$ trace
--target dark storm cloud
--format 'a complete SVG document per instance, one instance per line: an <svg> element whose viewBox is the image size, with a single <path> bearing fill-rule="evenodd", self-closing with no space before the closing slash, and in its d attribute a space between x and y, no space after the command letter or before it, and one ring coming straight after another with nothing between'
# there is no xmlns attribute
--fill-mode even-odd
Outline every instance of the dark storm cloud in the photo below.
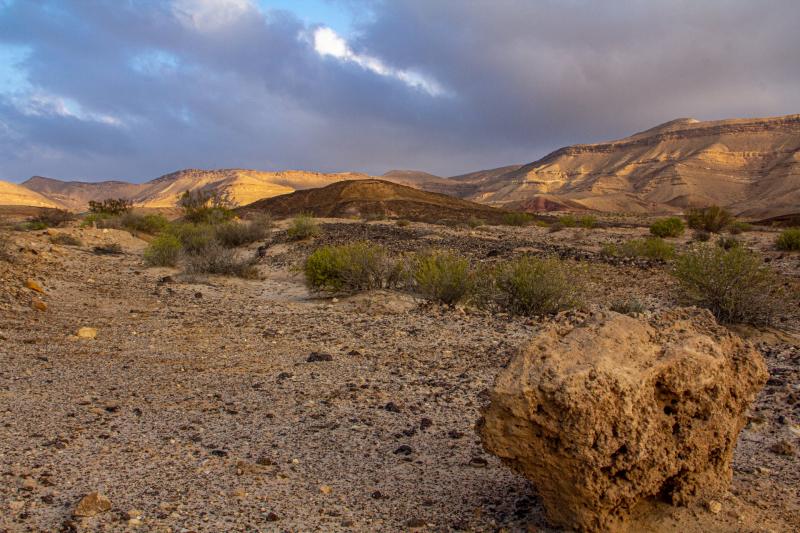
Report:
<svg viewBox="0 0 800 533"><path fill-rule="evenodd" d="M358 18L357 34L341 49L323 57L314 49L313 28L286 12L264 12L246 0L16 1L0 8L0 43L25 51L21 66L29 83L0 97L0 179L22 179L34 173L65 177L146 179L182 167L298 168L379 172L394 167L426 169L446 175L479 168L529 161L560 145L619 137L677 117L714 118L785 114L800 111L800 32L796 32L800 3L791 0L694 2L675 0L622 1L442 0L341 0L342 7L370 15Z"/></svg>

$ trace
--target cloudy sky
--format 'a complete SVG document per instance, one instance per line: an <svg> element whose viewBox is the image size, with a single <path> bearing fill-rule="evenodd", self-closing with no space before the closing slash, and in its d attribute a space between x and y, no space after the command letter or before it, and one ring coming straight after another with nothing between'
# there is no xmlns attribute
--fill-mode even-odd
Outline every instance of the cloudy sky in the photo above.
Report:
<svg viewBox="0 0 800 533"><path fill-rule="evenodd" d="M177 169L239 167L266 169L352 170L379 173L394 168L416 168L444 175L534 160L561 145L618 138L678 117L719 118L800 113L800 2L793 0L0 0L0 179L19 181L36 174L67 179L150 179Z"/></svg>

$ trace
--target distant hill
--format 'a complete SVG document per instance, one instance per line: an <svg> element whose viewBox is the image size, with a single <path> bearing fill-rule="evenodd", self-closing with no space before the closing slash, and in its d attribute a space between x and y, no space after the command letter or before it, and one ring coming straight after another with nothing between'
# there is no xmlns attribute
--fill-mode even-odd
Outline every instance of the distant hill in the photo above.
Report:
<svg viewBox="0 0 800 533"><path fill-rule="evenodd" d="M544 198L552 202L569 204L602 211L638 212L677 211L689 207L715 204L727 207L739 215L762 218L800 211L800 114L781 117L754 119L738 119L703 122L692 119L678 119L620 140L595 144L575 145L562 148L533 163L482 180L477 189L468 198L494 205L512 207Z"/></svg>
<svg viewBox="0 0 800 533"><path fill-rule="evenodd" d="M65 181L39 176L34 176L21 184L21 186L48 198L66 208L73 210L82 210L88 206L88 202L93 200L98 201L109 198L131 198L142 189L143 185L119 181L86 182L74 181Z"/></svg>
<svg viewBox="0 0 800 533"><path fill-rule="evenodd" d="M489 222L496 222L501 220L506 211L437 193L428 192L380 179L366 179L364 180L338 182L324 187L298 191L285 195L263 199L239 209L243 212L263 211L279 217L291 216L301 213L309 213L321 217L359 217L380 215L421 221L436 222L445 220L452 221L465 221L472 217L479 218Z"/></svg>
<svg viewBox="0 0 800 533"><path fill-rule="evenodd" d="M19 185L4 181L0 181L0 205L27 206L35 207L62 208L64 207L56 201L27 188Z"/></svg>

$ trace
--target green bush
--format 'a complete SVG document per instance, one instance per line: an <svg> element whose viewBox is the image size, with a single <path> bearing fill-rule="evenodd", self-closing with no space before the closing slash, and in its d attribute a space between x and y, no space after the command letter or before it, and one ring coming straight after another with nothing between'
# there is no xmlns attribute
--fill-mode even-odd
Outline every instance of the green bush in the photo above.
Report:
<svg viewBox="0 0 800 533"><path fill-rule="evenodd" d="M109 198L98 202L91 200L88 203L90 214L100 215L113 216L121 215L130 211L133 205L131 201L121 198L114 199Z"/></svg>
<svg viewBox="0 0 800 533"><path fill-rule="evenodd" d="M211 225L203 224L198 224L185 222L171 225L168 229L167 232L173 235L179 240L184 251L189 254L201 253L210 244L215 240L214 229Z"/></svg>
<svg viewBox="0 0 800 533"><path fill-rule="evenodd" d="M489 277L491 281L488 300L493 305L513 314L531 316L554 314L560 311L573 308L579 305L582 283L573 270L564 262L554 258L543 259L530 256L526 256L497 266Z"/></svg>
<svg viewBox="0 0 800 533"><path fill-rule="evenodd" d="M611 302L610 309L618 313L634 316L643 313L646 309L645 305L637 299L633 298L625 298L623 299L617 299Z"/></svg>
<svg viewBox="0 0 800 533"><path fill-rule="evenodd" d="M236 203L232 200L227 192L199 189L185 191L178 200L178 206L182 209L184 219L190 222L201 224L217 224L231 219L234 215L233 209L236 207Z"/></svg>
<svg viewBox="0 0 800 533"><path fill-rule="evenodd" d="M721 237L717 241L717 245L725 250L729 250L733 248L741 247L742 243L734 237L719 236Z"/></svg>
<svg viewBox="0 0 800 533"><path fill-rule="evenodd" d="M111 215L103 213L89 213L83 217L81 223L81 227L90 227L94 226L101 227L104 222L113 217Z"/></svg>
<svg viewBox="0 0 800 533"><path fill-rule="evenodd" d="M472 216L467 219L466 224L469 227L474 229L485 225L485 221L479 218Z"/></svg>
<svg viewBox="0 0 800 533"><path fill-rule="evenodd" d="M687 214L687 221L690 228L694 229L703 230L714 233L718 233L734 221L734 217L725 209L718 206L711 206L709 207L689 210Z"/></svg>
<svg viewBox="0 0 800 533"><path fill-rule="evenodd" d="M523 212L508 212L503 217L503 224L511 226L526 226L530 224L534 219L533 215L529 213Z"/></svg>
<svg viewBox="0 0 800 533"><path fill-rule="evenodd" d="M671 237L679 237L685 232L685 225L683 220L677 217L669 217L655 221L650 227L650 233L656 237L664 238Z"/></svg>
<svg viewBox="0 0 800 533"><path fill-rule="evenodd" d="M471 294L474 287L474 276L467 259L451 251L439 250L433 250L417 254L413 262L411 277L419 293L427 299L452 306L467 299Z"/></svg>
<svg viewBox="0 0 800 533"><path fill-rule="evenodd" d="M745 232L750 231L753 229L752 225L746 222L742 221L734 221L728 225L728 229L729 233L733 235L737 235Z"/></svg>
<svg viewBox="0 0 800 533"><path fill-rule="evenodd" d="M350 292L375 289L396 286L400 278L400 263L391 261L384 247L364 242L359 242L338 246L327 246L319 248L309 255L304 266L304 273L307 286L314 291L339 292L343 291Z"/></svg>
<svg viewBox="0 0 800 533"><path fill-rule="evenodd" d="M187 254L184 259L186 273L191 275L200 274L211 274L240 277L246 279L258 279L257 260L253 257L243 260L238 258L235 249L227 248L217 241L212 241L197 253Z"/></svg>
<svg viewBox="0 0 800 533"><path fill-rule="evenodd" d="M98 228L105 228L124 229L154 235L163 231L168 227L170 223L163 215L157 214L141 214L128 211L121 214L112 216L105 214L91 214L86 217L83 224L85 225L90 218Z"/></svg>
<svg viewBox="0 0 800 533"><path fill-rule="evenodd" d="M220 224L214 227L214 234L217 240L225 246L231 248L247 245L267 238L271 230L271 219L267 216L260 216L250 220L239 222L231 221Z"/></svg>
<svg viewBox="0 0 800 533"><path fill-rule="evenodd" d="M50 227L60 227L77 218L75 214L67 210L61 209L51 209L47 208L35 217L30 220L31 225L29 229L44 229Z"/></svg>
<svg viewBox="0 0 800 533"><path fill-rule="evenodd" d="M291 241L305 240L318 235L321 230L311 214L300 214L293 218L287 231L287 238Z"/></svg>
<svg viewBox="0 0 800 533"><path fill-rule="evenodd" d="M778 250L787 251L800 251L800 228L792 228L783 231L776 240L776 246Z"/></svg>
<svg viewBox="0 0 800 533"><path fill-rule="evenodd" d="M81 246L83 245L82 241L78 238L68 234L64 233L58 233L51 236L49 241L54 244L68 246Z"/></svg>
<svg viewBox="0 0 800 533"><path fill-rule="evenodd" d="M602 251L603 255L612 256L632 257L666 261L674 257L675 251L673 245L658 237L650 237L643 239L634 239L626 242L621 245L609 244L605 245Z"/></svg>
<svg viewBox="0 0 800 533"><path fill-rule="evenodd" d="M591 229L597 227L598 221L596 217L592 215L584 215L576 218L576 225L580 227Z"/></svg>
<svg viewBox="0 0 800 533"><path fill-rule="evenodd" d="M165 233L156 237L148 246L144 252L144 260L147 265L152 266L176 266L180 257L182 248L181 241L174 235Z"/></svg>
<svg viewBox="0 0 800 533"><path fill-rule="evenodd" d="M678 258L673 272L680 284L683 297L688 303L709 309L719 321L729 323L747 323L760 324L769 323L776 312L781 309L780 284L774 272L764 265L762 256L740 247L725 250L720 247L707 245L699 246Z"/></svg>
<svg viewBox="0 0 800 533"><path fill-rule="evenodd" d="M578 222L575 216L571 214L566 214L558 217L558 223L564 228L571 228L577 226Z"/></svg>
<svg viewBox="0 0 800 533"><path fill-rule="evenodd" d="M46 223L41 221L35 220L30 220L25 222L17 224L15 227L16 230L21 231L36 231L46 229L49 227Z"/></svg>

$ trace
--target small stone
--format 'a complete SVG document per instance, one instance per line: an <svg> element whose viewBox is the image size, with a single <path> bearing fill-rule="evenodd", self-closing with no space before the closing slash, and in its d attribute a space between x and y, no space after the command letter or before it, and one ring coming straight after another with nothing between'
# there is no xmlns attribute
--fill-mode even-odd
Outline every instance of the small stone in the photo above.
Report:
<svg viewBox="0 0 800 533"><path fill-rule="evenodd" d="M307 359L307 362L325 362L332 361L333 359L332 355L327 353L317 352L311 352Z"/></svg>
<svg viewBox="0 0 800 533"><path fill-rule="evenodd" d="M324 485L320 486L320 492L323 494L328 495L332 493L333 491L332 487L331 487L327 485Z"/></svg>
<svg viewBox="0 0 800 533"><path fill-rule="evenodd" d="M269 512L266 516L265 519L266 521L271 522L279 521L281 519L280 518L277 514L273 512Z"/></svg>
<svg viewBox="0 0 800 533"><path fill-rule="evenodd" d="M81 327L76 334L77 337L83 339L95 339L97 335L97 331L95 328L87 327Z"/></svg>
<svg viewBox="0 0 800 533"><path fill-rule="evenodd" d="M707 507L710 512L714 514L719 514L722 510L722 504L718 501L714 500L710 500L707 504Z"/></svg>
<svg viewBox="0 0 800 533"><path fill-rule="evenodd" d="M379 499L383 498L383 495L378 489L371 494L371 497L374 499Z"/></svg>
<svg viewBox="0 0 800 533"><path fill-rule="evenodd" d="M412 448L408 445L400 445L393 453L397 455L409 455L413 453L413 448Z"/></svg>
<svg viewBox="0 0 800 533"><path fill-rule="evenodd" d="M400 413L401 411L400 407L396 404L393 402L388 402L384 407L385 410L391 412L396 413Z"/></svg>
<svg viewBox="0 0 800 533"><path fill-rule="evenodd" d="M433 425L433 421L429 418L422 418L420 421L420 429L423 431L429 428Z"/></svg>
<svg viewBox="0 0 800 533"><path fill-rule="evenodd" d="M463 437L465 433L456 430L452 430L448 432L448 434L449 438L454 439L459 439Z"/></svg>
<svg viewBox="0 0 800 533"><path fill-rule="evenodd" d="M39 283L32 279L28 279L25 283L26 288L27 288L36 292L44 294L44 289Z"/></svg>
<svg viewBox="0 0 800 533"><path fill-rule="evenodd" d="M13 511L17 511L22 509L24 506L24 501L16 500L14 501L10 501L8 504L9 508Z"/></svg>
<svg viewBox="0 0 800 533"><path fill-rule="evenodd" d="M126 515L130 520L137 519L141 520L144 516L144 512L138 509L132 509L128 511L127 511Z"/></svg>
<svg viewBox="0 0 800 533"><path fill-rule="evenodd" d="M72 514L77 517L91 517L107 511L111 509L112 505L111 501L105 496L96 492L92 492L83 497L78 504Z"/></svg>
<svg viewBox="0 0 800 533"><path fill-rule="evenodd" d="M406 526L410 528L419 528L426 527L428 523L424 520L420 518L411 518L413 519L409 519L406 523Z"/></svg>
<svg viewBox="0 0 800 533"><path fill-rule="evenodd" d="M41 311L46 311L48 307L46 303L39 299L35 298L33 298L31 302L31 307L36 310Z"/></svg>
<svg viewBox="0 0 800 533"><path fill-rule="evenodd" d="M487 466L489 462L485 459L481 457L472 457L469 462L469 466L477 468L483 468Z"/></svg>
<svg viewBox="0 0 800 533"><path fill-rule="evenodd" d="M21 485L21 489L27 491L33 491L37 486L37 482L32 478L26 478L22 481Z"/></svg>

